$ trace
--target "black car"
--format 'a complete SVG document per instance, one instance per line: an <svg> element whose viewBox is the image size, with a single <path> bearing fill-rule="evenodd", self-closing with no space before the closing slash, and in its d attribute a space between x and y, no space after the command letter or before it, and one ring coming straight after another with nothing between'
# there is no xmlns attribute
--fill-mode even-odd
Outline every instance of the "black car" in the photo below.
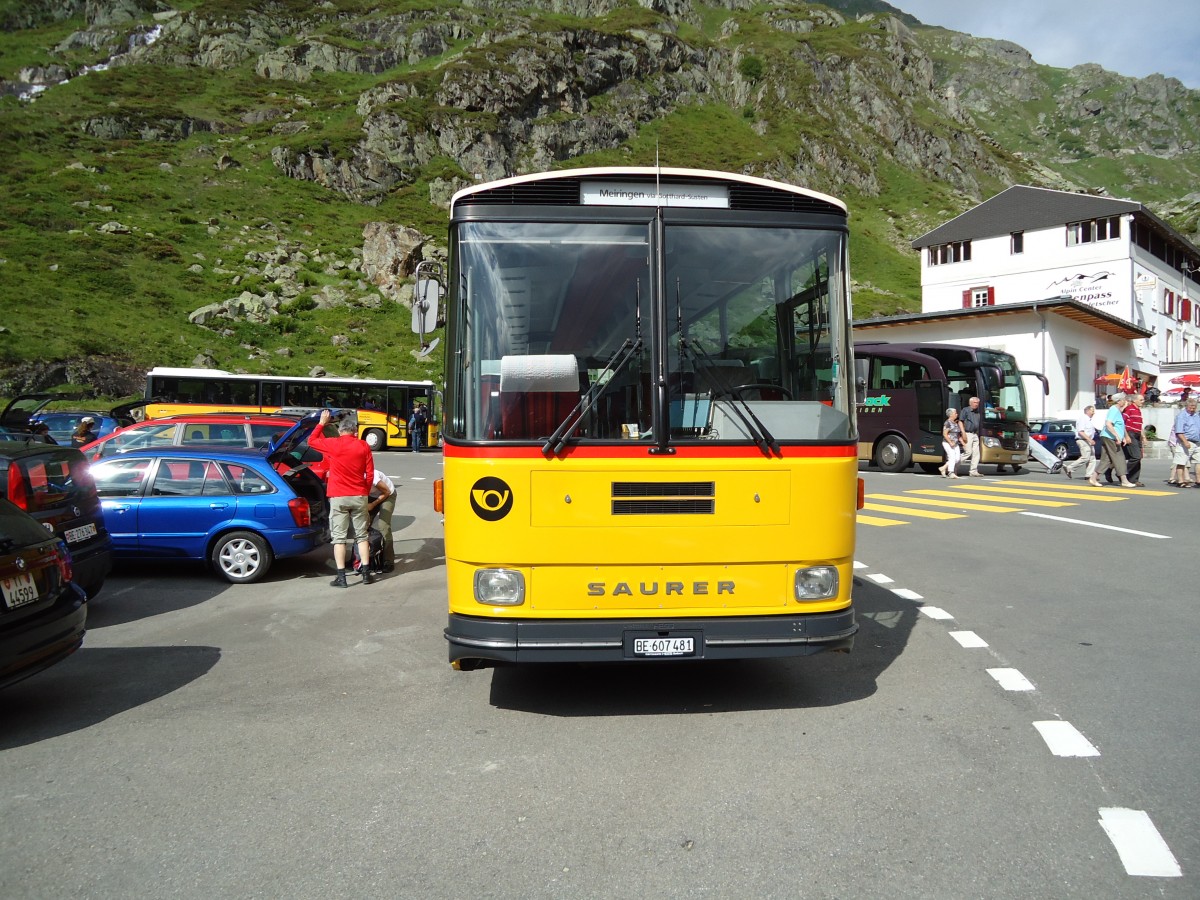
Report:
<svg viewBox="0 0 1200 900"><path fill-rule="evenodd" d="M41 423L48 427L50 436L59 444L70 445L73 432L84 417L92 417L94 438L105 436L118 429L134 423L131 412L149 401L140 400L125 404L106 411L82 408L68 409L48 409L50 403L84 399L81 394L45 393L33 393L17 395L0 412L0 427L12 432L28 433L33 425Z"/></svg>
<svg viewBox="0 0 1200 900"><path fill-rule="evenodd" d="M99 592L112 566L111 539L106 529L100 503L87 462L79 450L35 441L0 441L0 496L14 504L67 544L72 556L76 583L92 598Z"/></svg>
<svg viewBox="0 0 1200 900"><path fill-rule="evenodd" d="M9 502L0 499L0 689L38 672L69 655L81 645L85 633L86 595L72 581L71 556L63 541L51 534L37 521Z"/></svg>

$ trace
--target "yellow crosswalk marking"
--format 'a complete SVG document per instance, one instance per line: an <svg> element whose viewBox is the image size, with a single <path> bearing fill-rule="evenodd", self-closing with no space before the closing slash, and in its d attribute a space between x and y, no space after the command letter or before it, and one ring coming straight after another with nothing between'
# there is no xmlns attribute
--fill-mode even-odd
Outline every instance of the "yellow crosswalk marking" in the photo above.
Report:
<svg viewBox="0 0 1200 900"><path fill-rule="evenodd" d="M908 522L895 520L885 519L869 516L860 515L857 516L857 523L862 524L881 526L888 526L909 524Z"/></svg>
<svg viewBox="0 0 1200 900"><path fill-rule="evenodd" d="M940 507L952 507L958 509L970 509L988 512L1004 513L1021 511L1021 507L1011 507L992 505L975 504L967 502L952 502L944 500L937 500L925 499L908 495L880 494L865 494L866 499L905 502ZM957 495L950 493L952 497Z"/></svg>
<svg viewBox="0 0 1200 900"><path fill-rule="evenodd" d="M1063 507L1077 505L1077 501L1083 498L1073 498L1073 500L1060 500L1038 499L1030 496L1029 492L1013 491L1016 496L1005 493L998 497L993 496L994 491L1003 491L1012 489L996 489L981 485L969 485L958 489L955 493L959 493L972 499L996 499L1038 507Z"/></svg>
<svg viewBox="0 0 1200 900"><path fill-rule="evenodd" d="M1116 486L1097 487L1090 485L1085 480L1051 485L1051 484L1032 482L1024 486L1037 492L1048 491L1066 491L1077 492L1081 494L1107 494L1118 495L1119 500L1132 496L1144 496L1159 497L1174 496L1176 492L1142 488L1120 488Z"/></svg>
<svg viewBox="0 0 1200 900"><path fill-rule="evenodd" d="M964 487L957 490L923 490L913 491L913 493L932 496L951 497L964 497L974 500L992 499L985 493L975 493ZM1054 507L1063 507L1077 505L1073 502L1030 499L1026 497L1014 498L1008 496L996 498L998 500L1005 500L1031 506Z"/></svg>
<svg viewBox="0 0 1200 900"><path fill-rule="evenodd" d="M1058 489L1044 489L1040 488L1032 490L1022 487L1011 487L972 482L961 487L968 490L985 491L991 493L1011 494L1066 498L1076 500L1098 502L1119 502L1125 500L1125 496L1103 496L1105 489L1089 488L1090 491L1099 493L1085 493L1081 491L1072 491L1066 488Z"/></svg>
<svg viewBox="0 0 1200 900"><path fill-rule="evenodd" d="M943 520L945 519L964 518L964 515L957 513L950 513L873 503L865 503L863 509L882 512L899 513L917 517Z"/></svg>

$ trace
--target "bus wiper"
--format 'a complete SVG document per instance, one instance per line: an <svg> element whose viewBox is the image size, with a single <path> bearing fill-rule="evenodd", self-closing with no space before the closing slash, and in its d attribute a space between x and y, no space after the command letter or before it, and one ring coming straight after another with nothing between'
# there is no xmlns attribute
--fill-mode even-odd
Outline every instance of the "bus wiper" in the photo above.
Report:
<svg viewBox="0 0 1200 900"><path fill-rule="evenodd" d="M601 373L543 445L542 452L548 457L555 455L563 449L569 439L570 435L615 380L617 376L642 349L643 343L640 334L635 338L626 338L610 358Z"/></svg>
<svg viewBox="0 0 1200 900"><path fill-rule="evenodd" d="M709 377L715 382L717 393L731 397L731 409L736 415L751 438L765 456L777 455L782 456L782 451L777 441L756 415L750 405L735 386L728 381L715 361L697 341L691 341L681 335L680 340L681 347L692 357L693 363L701 365Z"/></svg>

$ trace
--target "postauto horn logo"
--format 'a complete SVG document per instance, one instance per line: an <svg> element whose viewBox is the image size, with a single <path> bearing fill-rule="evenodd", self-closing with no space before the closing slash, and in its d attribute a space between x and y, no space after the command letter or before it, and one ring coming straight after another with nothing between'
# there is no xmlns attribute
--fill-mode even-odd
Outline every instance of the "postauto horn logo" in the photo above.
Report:
<svg viewBox="0 0 1200 900"><path fill-rule="evenodd" d="M471 505L477 516L486 521L497 521L505 517L512 508L513 498L511 489L503 480L493 477L484 477L477 480L471 489L470 496Z"/></svg>

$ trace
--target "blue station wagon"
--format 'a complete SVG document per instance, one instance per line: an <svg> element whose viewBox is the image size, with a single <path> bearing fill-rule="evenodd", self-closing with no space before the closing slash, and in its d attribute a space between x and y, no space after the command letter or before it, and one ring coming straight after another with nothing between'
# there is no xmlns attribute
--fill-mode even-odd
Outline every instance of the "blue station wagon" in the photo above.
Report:
<svg viewBox="0 0 1200 900"><path fill-rule="evenodd" d="M286 464L279 456L252 449L164 448L132 451L91 465L116 558L151 560L189 559L209 562L215 571L232 583L251 583L264 577L275 559L305 554L328 541L325 493L321 480L307 466Z"/></svg>
<svg viewBox="0 0 1200 900"><path fill-rule="evenodd" d="M1043 448L1061 460L1075 459L1080 457L1076 436L1075 421L1067 419L1050 419L1046 420L1032 420L1029 424L1031 440L1039 442Z"/></svg>

